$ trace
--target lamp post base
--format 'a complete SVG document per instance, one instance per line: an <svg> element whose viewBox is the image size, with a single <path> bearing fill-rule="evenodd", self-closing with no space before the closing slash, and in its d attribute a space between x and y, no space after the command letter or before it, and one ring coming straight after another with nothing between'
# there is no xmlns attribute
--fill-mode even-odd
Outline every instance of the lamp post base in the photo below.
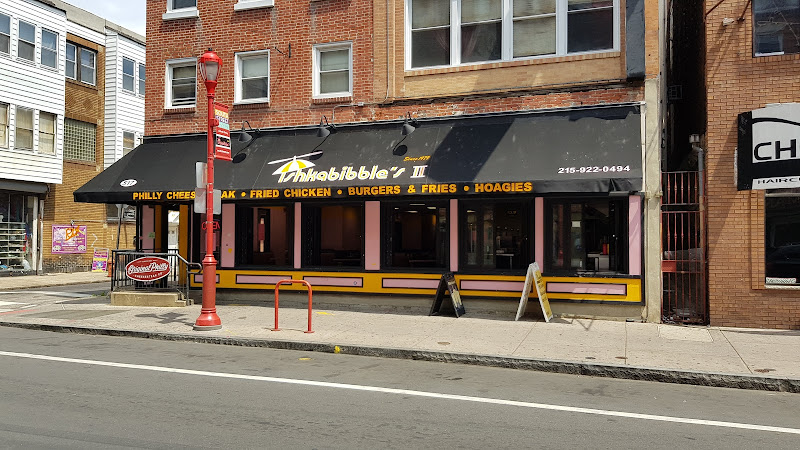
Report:
<svg viewBox="0 0 800 450"><path fill-rule="evenodd" d="M222 328L221 321L215 311L209 312L202 311L201 314L196 321L193 327L194 331L209 331L218 330Z"/></svg>
<svg viewBox="0 0 800 450"><path fill-rule="evenodd" d="M211 331L218 330L222 328L221 324L219 325L203 326L195 324L193 327L194 332L195 331Z"/></svg>

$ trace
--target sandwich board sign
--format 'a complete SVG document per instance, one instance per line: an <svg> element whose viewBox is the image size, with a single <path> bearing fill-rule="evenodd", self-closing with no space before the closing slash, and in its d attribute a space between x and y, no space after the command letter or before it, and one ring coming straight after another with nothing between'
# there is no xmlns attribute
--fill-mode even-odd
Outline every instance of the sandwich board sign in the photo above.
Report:
<svg viewBox="0 0 800 450"><path fill-rule="evenodd" d="M538 263L534 262L528 268L525 282L516 316L515 321L519 320L524 313L527 306L528 297L534 284L535 286L545 321L548 322L554 317L547 297L546 288Z"/></svg>
<svg viewBox="0 0 800 450"><path fill-rule="evenodd" d="M436 296L429 315L439 315L445 294L445 290L449 292L455 314L457 318L465 314L465 309L461 300L460 295L454 274L451 272L447 272L442 275L437 289Z"/></svg>

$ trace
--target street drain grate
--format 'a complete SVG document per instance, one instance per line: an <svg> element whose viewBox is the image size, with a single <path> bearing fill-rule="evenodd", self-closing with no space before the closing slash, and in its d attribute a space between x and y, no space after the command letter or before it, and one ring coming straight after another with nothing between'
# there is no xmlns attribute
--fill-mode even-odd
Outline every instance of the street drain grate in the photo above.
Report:
<svg viewBox="0 0 800 450"><path fill-rule="evenodd" d="M118 313L123 311L93 310L61 310L57 311L43 312L23 315L23 317L57 319L61 319L80 320L94 318Z"/></svg>
<svg viewBox="0 0 800 450"><path fill-rule="evenodd" d="M767 373L777 370L775 369L766 368L764 369L755 369L754 372L761 373Z"/></svg>

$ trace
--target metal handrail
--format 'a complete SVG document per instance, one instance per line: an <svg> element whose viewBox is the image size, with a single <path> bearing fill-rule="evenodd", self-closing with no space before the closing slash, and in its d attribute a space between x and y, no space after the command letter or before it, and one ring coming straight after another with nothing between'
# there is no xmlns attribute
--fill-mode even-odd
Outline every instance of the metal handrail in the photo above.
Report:
<svg viewBox="0 0 800 450"><path fill-rule="evenodd" d="M202 264L188 261L175 251L161 252L147 252L127 250L112 250L114 266L112 270L111 291L132 290L177 291L183 294L185 299L189 298L190 275L202 273ZM129 262L142 257L159 257L169 260L171 267L170 272L165 278L151 282L136 281L128 278L125 272L125 267Z"/></svg>

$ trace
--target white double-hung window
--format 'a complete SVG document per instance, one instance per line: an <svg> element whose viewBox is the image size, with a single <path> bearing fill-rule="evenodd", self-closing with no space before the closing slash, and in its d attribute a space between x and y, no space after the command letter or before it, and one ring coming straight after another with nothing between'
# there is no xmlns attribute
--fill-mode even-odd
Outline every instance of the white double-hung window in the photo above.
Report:
<svg viewBox="0 0 800 450"><path fill-rule="evenodd" d="M55 151L56 121L56 115L51 113L41 112L39 114L38 152L40 153L54 155Z"/></svg>
<svg viewBox="0 0 800 450"><path fill-rule="evenodd" d="M123 57L122 66L122 87L123 91L134 93L135 91L135 73L134 75L135 62L128 58Z"/></svg>
<svg viewBox="0 0 800 450"><path fill-rule="evenodd" d="M183 59L166 61L166 78L165 107L170 108L194 107L196 103L196 94L197 72L196 64L197 60L194 58L185 58Z"/></svg>
<svg viewBox="0 0 800 450"><path fill-rule="evenodd" d="M571 54L615 50L619 49L619 0L406 0L407 68L439 67L547 56L561 56Z"/></svg>
<svg viewBox="0 0 800 450"><path fill-rule="evenodd" d="M162 20L170 20L199 17L196 0L167 0L167 11L162 16Z"/></svg>
<svg viewBox="0 0 800 450"><path fill-rule="evenodd" d="M33 62L35 61L36 33L36 29L35 25L19 20L19 31L18 40L17 57Z"/></svg>
<svg viewBox="0 0 800 450"><path fill-rule="evenodd" d="M57 69L58 61L58 34L49 30L42 29L42 40L40 61L42 65L55 69Z"/></svg>
<svg viewBox="0 0 800 450"><path fill-rule="evenodd" d="M0 13L0 53L10 54L10 30L11 32L10 23L10 16Z"/></svg>
<svg viewBox="0 0 800 450"><path fill-rule="evenodd" d="M236 53L235 80L235 102L240 103L246 103L269 102L269 74L270 56L268 51L254 51L254 52Z"/></svg>
<svg viewBox="0 0 800 450"><path fill-rule="evenodd" d="M313 93L314 98L351 97L353 88L352 65L352 43L338 43L315 45L314 50Z"/></svg>

